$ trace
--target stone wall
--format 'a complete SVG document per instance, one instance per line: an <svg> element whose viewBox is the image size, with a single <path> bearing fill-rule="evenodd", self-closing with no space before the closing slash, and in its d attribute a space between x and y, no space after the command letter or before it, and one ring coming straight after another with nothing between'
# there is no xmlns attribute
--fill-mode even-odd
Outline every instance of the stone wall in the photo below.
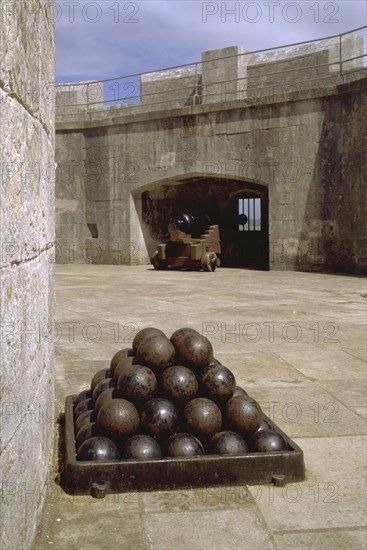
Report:
<svg viewBox="0 0 367 550"><path fill-rule="evenodd" d="M243 90L246 83L247 69L247 65L251 57L243 55L246 51L238 45L217 50L208 51L202 53L202 103L209 103L233 100L239 98L239 90L243 95Z"/></svg>
<svg viewBox="0 0 367 550"><path fill-rule="evenodd" d="M340 73L344 73L344 81L348 80L350 74L363 69L365 65L365 41L363 37L353 34L347 34L340 37L332 38L263 52L251 53L238 46L234 46L202 52L201 62L185 66L141 74L140 97L139 86L127 77L114 81L113 88L135 90L135 102L125 102L124 107L130 106L135 112L161 110L200 104L267 96L287 90L313 89L341 83ZM89 97L96 99L104 93L98 90L99 83L78 83L78 85L68 84L58 88L64 100L58 104L57 115L61 115L80 109L99 109L98 105L87 105ZM77 108L67 109L67 103L78 103Z"/></svg>
<svg viewBox="0 0 367 550"><path fill-rule="evenodd" d="M74 83L66 83L57 86L55 96L57 112L58 116L71 113L87 112L89 110L96 108L96 104L100 109L99 103L103 101L104 97L104 93L103 84L99 82L89 81L82 81L76 84Z"/></svg>
<svg viewBox="0 0 367 550"><path fill-rule="evenodd" d="M45 484L51 458L54 423L53 352L51 328L54 306L53 262L54 248L54 186L55 182L54 151L54 106L53 102L54 62L54 27L51 2L40 0L19 1L0 2L1 20L0 43L0 155L1 207L0 211L1 275L1 319L0 446L1 506L0 549L30 548L46 489Z"/></svg>
<svg viewBox="0 0 367 550"><path fill-rule="evenodd" d="M158 241L156 233L143 219L142 193L190 181L215 179L241 181L244 189L254 183L269 188L270 269L329 270L357 273L366 270L366 235L362 207L363 179L367 179L364 158L366 139L363 121L366 115L366 78L340 85L330 84L328 88L296 91L251 99L238 100L130 115L123 109L105 110L57 124L56 156L59 164L56 203L59 214L57 228L58 260L62 262L85 262L126 264L147 263ZM195 183L191 192L195 196Z"/></svg>
<svg viewBox="0 0 367 550"><path fill-rule="evenodd" d="M194 96L200 93L201 85L201 67L188 67L156 72L145 74L141 76L141 99L144 110L149 106L153 110L159 108L172 108L194 104L198 98Z"/></svg>

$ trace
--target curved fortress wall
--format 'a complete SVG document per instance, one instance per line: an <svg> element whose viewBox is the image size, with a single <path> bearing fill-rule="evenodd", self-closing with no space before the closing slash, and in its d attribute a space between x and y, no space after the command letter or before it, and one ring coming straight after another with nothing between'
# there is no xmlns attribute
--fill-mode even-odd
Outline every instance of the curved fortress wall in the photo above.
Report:
<svg viewBox="0 0 367 550"><path fill-rule="evenodd" d="M58 163L56 193L57 237L57 259L61 262L82 262L124 264L146 263L167 228L154 210L180 196L179 189L191 189L192 200L202 195L203 184L207 183L208 203L221 188L230 196L235 192L260 185L269 189L269 263L271 269L319 270L358 273L365 271L367 265L364 202L366 129L363 121L366 116L366 69L355 61L348 63L342 81L334 65L324 66L337 60L335 43L326 50L316 52L310 47L287 61L273 55L255 61L254 56L217 59L244 52L237 47L203 54L203 63L194 69L168 71L142 76L140 106L126 104L110 107L95 105L66 109L66 102L79 103L77 95L88 98L88 86L92 86L94 95L96 84L61 88L57 112L56 158ZM294 79L273 76L270 84L268 73L289 70ZM358 38L345 43L352 53L362 48ZM180 90L180 81L185 91L184 98Z"/></svg>
<svg viewBox="0 0 367 550"><path fill-rule="evenodd" d="M8 2L1 6L0 59L0 112L1 198L0 221L1 243L1 320L0 445L1 507L0 549L30 548L40 508L47 492L46 478L52 453L52 440L54 424L53 389L53 352L52 337L47 338L47 328L53 319L54 297L53 271L54 233L54 105L52 99L54 76L54 28L50 2L41 0L27 0L27 2Z"/></svg>

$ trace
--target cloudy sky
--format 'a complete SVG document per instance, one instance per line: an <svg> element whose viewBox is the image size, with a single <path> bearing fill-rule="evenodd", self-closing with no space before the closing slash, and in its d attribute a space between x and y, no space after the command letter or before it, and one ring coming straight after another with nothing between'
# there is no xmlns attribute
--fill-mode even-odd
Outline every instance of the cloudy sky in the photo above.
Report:
<svg viewBox="0 0 367 550"><path fill-rule="evenodd" d="M104 79L188 63L199 60L203 51L234 45L239 45L250 51L337 34L366 24L366 0L328 1L300 0L296 2L281 0L206 2L199 0L141 0L131 1L101 0L94 2L86 0L72 1L57 0L56 5L57 72L57 82L67 82L91 79Z"/></svg>

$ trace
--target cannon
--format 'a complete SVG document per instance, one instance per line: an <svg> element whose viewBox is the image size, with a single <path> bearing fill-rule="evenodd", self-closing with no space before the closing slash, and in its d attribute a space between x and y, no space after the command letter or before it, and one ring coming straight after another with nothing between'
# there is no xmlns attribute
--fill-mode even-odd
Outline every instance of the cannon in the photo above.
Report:
<svg viewBox="0 0 367 550"><path fill-rule="evenodd" d="M151 263L155 269L186 269L210 271L215 271L216 267L220 266L220 259L218 256L221 252L219 229L218 225L211 225L209 216L204 215L196 216L186 213L179 213L173 221L173 228L170 232L170 238L166 243L159 244L151 259Z"/></svg>
<svg viewBox="0 0 367 550"><path fill-rule="evenodd" d="M186 213L179 213L174 220L174 228L187 234L194 238L199 238L205 231L209 229L210 225L210 218L206 215L194 216L190 214Z"/></svg>

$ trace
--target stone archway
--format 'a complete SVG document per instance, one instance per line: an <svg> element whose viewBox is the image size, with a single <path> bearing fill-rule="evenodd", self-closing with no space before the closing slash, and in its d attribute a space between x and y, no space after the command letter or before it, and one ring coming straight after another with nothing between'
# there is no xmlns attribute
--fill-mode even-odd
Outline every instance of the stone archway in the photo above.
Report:
<svg viewBox="0 0 367 550"><path fill-rule="evenodd" d="M157 244L168 239L172 220L181 212L186 212L198 216L205 215L209 216L211 224L219 224L222 250L221 258L223 267L252 267L262 269L269 269L268 207L267 201L268 191L265 186L241 180L222 177L189 175L191 176L173 181L166 181L157 185L158 182L139 192L139 203L141 200L141 223L148 253L151 257ZM243 250L236 230L237 218L233 208L236 197L243 197L250 192L258 197L263 196L262 212L264 216L261 234L263 238L262 249L262 262L244 262Z"/></svg>

